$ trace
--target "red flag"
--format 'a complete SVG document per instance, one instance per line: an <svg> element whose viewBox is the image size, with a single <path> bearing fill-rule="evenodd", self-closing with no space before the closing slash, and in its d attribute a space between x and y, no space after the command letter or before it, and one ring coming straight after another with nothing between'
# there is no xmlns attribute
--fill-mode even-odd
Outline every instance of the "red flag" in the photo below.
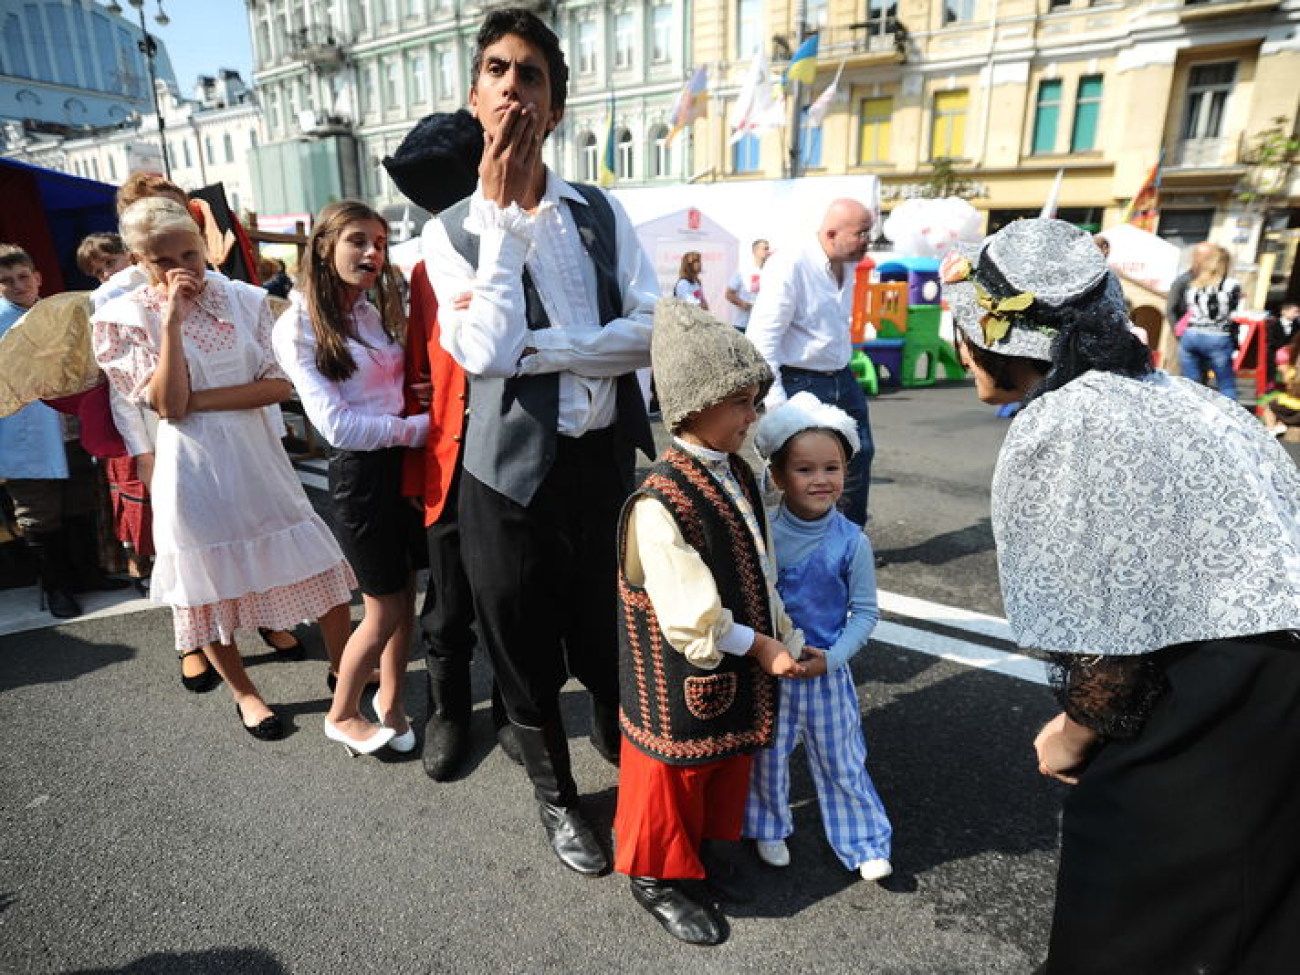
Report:
<svg viewBox="0 0 1300 975"><path fill-rule="evenodd" d="M1146 180L1130 202L1124 217L1124 221L1150 233L1156 233L1159 216L1159 193L1161 182L1162 151Z"/></svg>

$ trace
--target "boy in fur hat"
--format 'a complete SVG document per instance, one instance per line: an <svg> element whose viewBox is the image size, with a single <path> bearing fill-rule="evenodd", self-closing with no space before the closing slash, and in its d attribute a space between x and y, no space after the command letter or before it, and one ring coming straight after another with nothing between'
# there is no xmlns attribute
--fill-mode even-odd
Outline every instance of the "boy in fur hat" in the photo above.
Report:
<svg viewBox="0 0 1300 975"><path fill-rule="evenodd" d="M715 945L727 939L727 924L703 880L725 897L719 862L705 868L706 842L739 840L754 751L773 742L777 701L774 677L804 677L802 635L792 626L776 593L766 518L753 474L738 454L756 417L756 405L773 381L770 369L748 339L701 309L671 298L657 305L651 351L664 422L675 439L625 506L620 533L620 674L622 742L614 869L629 875L633 896L672 936L691 944Z"/></svg>

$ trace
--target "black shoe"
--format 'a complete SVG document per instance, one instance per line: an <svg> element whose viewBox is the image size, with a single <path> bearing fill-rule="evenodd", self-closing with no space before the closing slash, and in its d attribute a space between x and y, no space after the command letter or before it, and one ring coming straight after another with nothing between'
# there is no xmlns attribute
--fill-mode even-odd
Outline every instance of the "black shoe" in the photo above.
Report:
<svg viewBox="0 0 1300 975"><path fill-rule="evenodd" d="M875 568L883 568L889 564L887 558L881 554L876 554L874 557L874 562Z"/></svg>
<svg viewBox="0 0 1300 975"><path fill-rule="evenodd" d="M436 714L431 714L425 724L422 763L425 774L435 781L442 782L451 780L457 773L468 751L469 730L466 724L446 719Z"/></svg>
<svg viewBox="0 0 1300 975"><path fill-rule="evenodd" d="M202 673L188 677L182 672L181 681L184 688L191 693L204 693L213 689L221 683L222 679L210 662L207 662L207 667ZM200 647L177 655L181 660L197 654L202 655L203 651Z"/></svg>
<svg viewBox="0 0 1300 975"><path fill-rule="evenodd" d="M492 685L490 710L498 744L508 759L517 765L523 765L523 755L514 728L508 718L498 684L494 680Z"/></svg>
<svg viewBox="0 0 1300 975"><path fill-rule="evenodd" d="M700 855L706 871L705 885L712 894L722 901L737 904L745 904L752 903L754 899L754 885L735 862L719 851L720 842L707 840L703 843Z"/></svg>
<svg viewBox="0 0 1300 975"><path fill-rule="evenodd" d="M507 723L496 730L497 743L508 759L517 765L523 765L523 757L519 742L513 725Z"/></svg>
<svg viewBox="0 0 1300 975"><path fill-rule="evenodd" d="M305 656L305 648L295 635L293 644L287 647L281 647L272 642L271 637L275 630L258 626L257 631L262 641L275 652L279 658L289 660L302 660Z"/></svg>
<svg viewBox="0 0 1300 975"><path fill-rule="evenodd" d="M42 588L42 608L46 608L55 617L61 619L67 619L81 616L84 612L82 607L70 591L60 588Z"/></svg>
<svg viewBox="0 0 1300 975"><path fill-rule="evenodd" d="M540 818L552 849L563 864L570 869L585 876L601 876L609 871L609 861L591 829L577 808L571 808L540 801L538 806Z"/></svg>
<svg viewBox="0 0 1300 975"><path fill-rule="evenodd" d="M278 715L273 713L254 726L249 726L244 722L242 712L237 702L235 705L238 719L244 730L253 737L263 741L271 741L285 738L286 730Z"/></svg>
<svg viewBox="0 0 1300 975"><path fill-rule="evenodd" d="M591 729L589 739L594 748L607 762L617 767L620 761L621 736L618 705L605 705L593 698L592 703Z"/></svg>
<svg viewBox="0 0 1300 975"><path fill-rule="evenodd" d="M695 899L676 881L634 876L629 878L633 898L659 922L668 933L684 943L703 946L713 946L723 943L730 934L726 920L713 906Z"/></svg>
<svg viewBox="0 0 1300 975"><path fill-rule="evenodd" d="M109 576L96 568L88 571L78 571L77 580L73 588L73 592L82 593L97 591L118 591L132 586L132 581Z"/></svg>
<svg viewBox="0 0 1300 975"><path fill-rule="evenodd" d="M471 705L471 686L468 654L446 657L426 653L428 701L428 719L425 727L423 757L423 769L431 779L441 782L451 780L459 770L469 751Z"/></svg>

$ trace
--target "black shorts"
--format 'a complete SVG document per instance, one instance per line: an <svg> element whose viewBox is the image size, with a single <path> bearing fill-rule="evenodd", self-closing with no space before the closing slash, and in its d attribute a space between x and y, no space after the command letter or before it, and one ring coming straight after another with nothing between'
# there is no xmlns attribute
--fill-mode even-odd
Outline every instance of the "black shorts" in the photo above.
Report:
<svg viewBox="0 0 1300 975"><path fill-rule="evenodd" d="M328 473L334 516L334 532L364 594L377 597L399 592L406 586L411 572L427 565L422 516L401 495L403 457L406 448L393 447L370 451L333 450L330 455Z"/></svg>

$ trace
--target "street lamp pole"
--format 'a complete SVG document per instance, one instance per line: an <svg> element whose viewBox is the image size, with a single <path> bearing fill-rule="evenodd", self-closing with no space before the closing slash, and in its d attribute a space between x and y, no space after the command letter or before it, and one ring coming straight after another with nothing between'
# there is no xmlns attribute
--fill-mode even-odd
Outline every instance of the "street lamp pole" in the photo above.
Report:
<svg viewBox="0 0 1300 975"><path fill-rule="evenodd" d="M145 15L145 0L127 0L137 12L142 36L137 47L145 57L148 72L150 91L157 121L159 142L165 176L170 180L171 175L169 154L165 134L166 125L158 95L155 67L155 59L157 52L157 43L147 29ZM158 13L155 18L160 26L166 26L170 21L158 0ZM114 3L109 6L110 12L121 12L118 4Z"/></svg>

